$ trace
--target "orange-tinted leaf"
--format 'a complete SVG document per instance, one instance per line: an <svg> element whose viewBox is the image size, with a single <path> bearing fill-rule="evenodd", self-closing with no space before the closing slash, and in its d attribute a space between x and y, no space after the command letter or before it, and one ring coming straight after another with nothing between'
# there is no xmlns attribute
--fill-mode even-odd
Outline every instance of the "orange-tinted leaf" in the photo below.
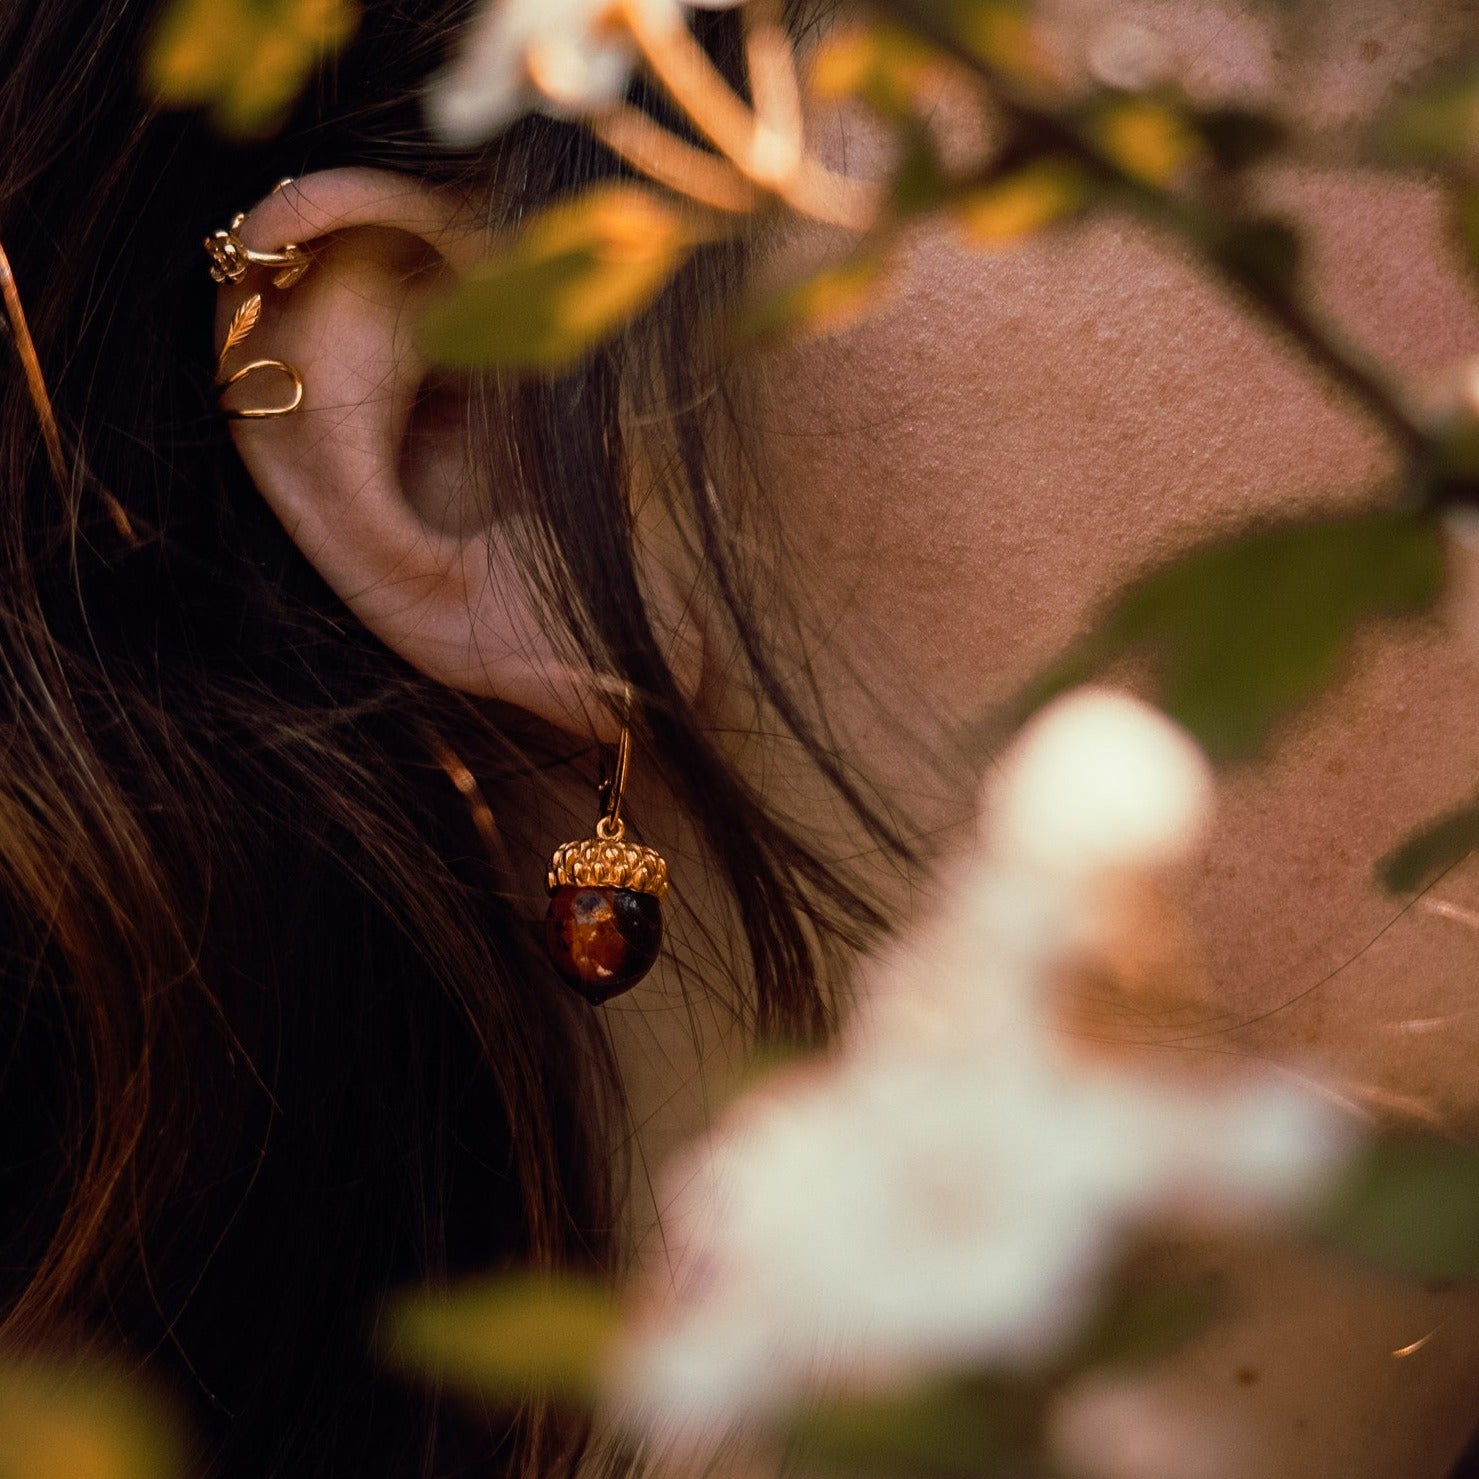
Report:
<svg viewBox="0 0 1479 1479"><path fill-rule="evenodd" d="M1077 212L1090 198L1091 183L1084 171L1070 161L1044 159L1029 164L1014 173L960 196L952 205L952 212L967 238L975 244L990 246L1011 245Z"/></svg>
<svg viewBox="0 0 1479 1479"><path fill-rule="evenodd" d="M1172 186L1208 157L1204 142L1181 114L1163 103L1145 97L1131 96L1116 99L1099 109L1089 121L1089 130L1103 156L1133 178L1157 187Z"/></svg>
<svg viewBox="0 0 1479 1479"><path fill-rule="evenodd" d="M743 343L765 343L785 336L788 332L831 333L861 318L885 290L889 259L881 252L865 251L760 296L743 310L736 326L736 338Z"/></svg>
<svg viewBox="0 0 1479 1479"><path fill-rule="evenodd" d="M0 1479L174 1479L183 1473L183 1454L174 1418L153 1393L96 1362L72 1365L49 1361L11 1359L0 1363Z"/></svg>
<svg viewBox="0 0 1479 1479"><path fill-rule="evenodd" d="M448 367L559 370L571 364L650 305L697 242L685 218L650 192L632 185L610 185L553 206L534 218L510 247L479 264L449 294L428 308L419 325L420 346L433 363Z"/></svg>
<svg viewBox="0 0 1479 1479"><path fill-rule="evenodd" d="M152 36L145 56L144 81L146 89L169 107L208 107L217 126L232 136L252 136L268 132L283 119L319 60L343 44L353 32L359 14L353 0L171 0Z"/></svg>
<svg viewBox="0 0 1479 1479"><path fill-rule="evenodd" d="M880 23L871 25L854 24L834 30L821 41L809 65L809 86L816 95L832 99L856 97L886 116L911 116L929 84L949 63L940 52L911 33L891 24Z"/></svg>

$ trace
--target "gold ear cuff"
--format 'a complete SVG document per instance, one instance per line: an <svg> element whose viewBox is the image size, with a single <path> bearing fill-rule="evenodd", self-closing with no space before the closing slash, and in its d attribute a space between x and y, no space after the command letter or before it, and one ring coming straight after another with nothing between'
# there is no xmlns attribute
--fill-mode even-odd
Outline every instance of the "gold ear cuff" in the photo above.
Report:
<svg viewBox="0 0 1479 1479"><path fill-rule="evenodd" d="M204 240L204 246L211 259L210 275L216 283L241 282L251 266L279 268L273 278L273 286L280 289L290 288L305 274L312 261L305 251L295 243L285 244L279 251L261 252L246 247L236 233L245 219L245 213L237 213L226 230L218 230ZM283 181L276 189L289 182Z"/></svg>
<svg viewBox="0 0 1479 1479"><path fill-rule="evenodd" d="M292 389L287 399L279 403L247 408L222 407L223 414L232 419L265 419L289 414L302 404L304 388L301 376L294 367L279 359L255 359L227 373L226 358L257 328L262 306L262 294L254 291L236 309L216 363L215 384L218 396L255 374L264 372L284 376ZM257 251L247 247L237 233L246 216L237 213L226 230L217 230L202 243L211 261L210 274L215 283L240 283L252 267L276 269L271 280L272 286L283 291L297 283L310 268L313 258L296 243L289 243L274 251ZM290 181L283 180L275 188L280 189Z"/></svg>
<svg viewBox="0 0 1479 1479"><path fill-rule="evenodd" d="M291 384L291 396L282 404L240 408L222 406L223 414L231 419L265 419L288 414L301 406L304 388L301 376L295 368L282 360L265 358L253 360L226 374L225 362L232 350L244 341L256 326L260 316L262 301L260 293L252 293L238 308L233 316L216 365L215 386L219 395L224 395L228 389L254 374L266 371L282 374Z"/></svg>

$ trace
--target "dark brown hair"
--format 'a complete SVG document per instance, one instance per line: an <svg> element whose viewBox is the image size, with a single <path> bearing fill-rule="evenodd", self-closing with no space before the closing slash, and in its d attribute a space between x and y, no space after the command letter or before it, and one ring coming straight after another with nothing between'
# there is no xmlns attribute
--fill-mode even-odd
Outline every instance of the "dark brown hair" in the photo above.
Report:
<svg viewBox="0 0 1479 1479"><path fill-rule="evenodd" d="M614 168L579 131L544 121L522 126L485 155L440 154L425 139L416 93L444 53L459 6L371 2L354 43L323 73L279 136L247 149L141 100L136 79L153 8L136 0L36 0L0 16L0 222L63 431L66 478L53 476L15 354L0 365L0 899L6 922L0 977L0 1331L12 1345L98 1337L160 1370L191 1402L205 1461L221 1476L359 1476L560 1470L580 1440L527 1414L463 1432L432 1394L377 1378L366 1335L382 1291L510 1263L609 1270L618 1256L620 1098L601 1018L560 988L528 941L539 859L519 854L517 810L539 764L590 764L588 754L532 753L496 715L414 674L355 625L276 523L237 462L209 396L211 296L199 240L284 175L350 162L408 170L481 192L502 219ZM756 595L715 482L693 327L733 280L732 253L697 259L640 329L568 375L490 387L486 423L520 476L498 496L514 500L549 618L588 662L635 685L641 746L688 809L727 879L750 958L730 965L736 1003L758 1035L816 1038L828 1025L818 953L879 923L870 906L741 782L675 686L640 600L631 541L619 405L635 380L672 412L673 499L765 701L876 835L896 844L776 674L749 611ZM436 757L445 742L474 765L501 819L513 863L488 856ZM732 21L709 17L704 39L732 71Z"/></svg>

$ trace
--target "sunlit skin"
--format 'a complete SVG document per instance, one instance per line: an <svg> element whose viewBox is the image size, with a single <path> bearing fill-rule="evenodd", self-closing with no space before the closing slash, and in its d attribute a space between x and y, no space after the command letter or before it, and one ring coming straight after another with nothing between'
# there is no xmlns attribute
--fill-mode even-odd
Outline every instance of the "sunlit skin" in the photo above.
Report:
<svg viewBox="0 0 1479 1479"><path fill-rule="evenodd" d="M1387 488L1396 462L1378 432L1175 248L1126 220L1103 220L1015 251L982 257L933 224L917 234L892 301L862 326L771 358L753 373L747 434L786 532L804 612L828 640L811 648L828 714L859 764L884 775L891 801L923 832L949 836L970 796L934 783L919 757L1005 697L1068 640L1119 582L1191 543L1258 518L1357 505ZM1478 1110L1479 861L1460 865L1414 905L1372 885L1372 862L1425 819L1468 797L1479 769L1479 701L1473 647L1445 621L1367 633L1346 679L1283 731L1264 765L1227 775L1215 834L1186 889L1200 959L1184 962L1188 1001L1173 1014L1104 1012L1095 1027L1104 1037L1160 1044L1154 1056L1184 1072L1225 1072L1230 1061L1267 1059L1311 1072L1358 1104L1459 1123ZM1182 1448L1127 1472L1269 1476L1441 1475L1479 1414L1471 1377L1479 1358L1479 1309L1471 1295L1396 1284L1291 1251L1205 1258L1230 1278L1238 1314L1144 1389L1177 1396L1236 1435L1241 1453L1198 1467ZM1294 215L1308 236L1316 298L1342 328L1420 386L1479 350L1479 311L1456 250L1444 236L1437 190L1348 167L1309 164L1270 171L1262 185L1269 204ZM1079 60L1103 42L1111 15L1143 23L1196 93L1272 99L1327 137L1324 153L1417 69L1463 40L1476 13L1468 6L1345 5L1316 20L1309 54L1295 53L1261 11L1189 4L1114 6L1067 0L1047 10ZM843 123L831 146L861 169L871 156L866 134Z"/></svg>
<svg viewBox="0 0 1479 1479"><path fill-rule="evenodd" d="M948 859L975 802L958 737L1082 628L1101 599L1127 577L1195 542L1258 518L1357 505L1379 495L1396 465L1383 437L1175 247L1124 220L1104 219L1005 253L979 255L933 224L915 233L890 299L846 333L767 355L735 372L736 440L752 461L720 495L764 502L777 522L762 615L785 658L809 665L837 748L922 850ZM1134 1003L1064 1027L1182 1073L1217 1073L1265 1059L1320 1078L1357 1107L1463 1124L1479 1107L1472 1068L1479 1039L1472 980L1479 957L1479 861L1456 868L1417 904L1386 896L1371 883L1373 861L1423 821L1470 794L1479 771L1478 653L1443 618L1363 635L1346 679L1282 731L1266 763L1226 776L1215 834L1182 890L1187 923L1158 973L1173 1014ZM307 389L303 415L238 429L238 446L263 493L379 638L445 680L572 728L572 698L505 605L490 602L467 631L467 593L429 567L405 510L461 528L448 503L475 486L448 416L387 461L423 367L407 351L409 261L378 228L437 236L451 207L338 178L264 201L245 228L260 247L357 222L261 331L262 348L301 367ZM1468 1294L1393 1281L1286 1248L1171 1252L1180 1268L1211 1267L1228 1281L1234 1314L1138 1390L1238 1439L1233 1447L1146 1455L1114 1472L1180 1479L1438 1479L1479 1417L1479 1304ZM674 879L664 958L647 982L606 1008L626 1068L636 1123L633 1230L649 1261L663 1256L646 1171L702 1122L739 1063L743 1040L722 1002L737 954L722 890L653 769L638 755L628 797L634 824L667 855ZM1279 167L1260 186L1306 230L1318 301L1354 336L1417 383L1435 378L1479 349L1479 308L1443 231L1437 190L1329 162ZM1152 1L1113 9L1151 30L1194 92L1274 98L1321 131L1362 119L1419 67L1463 41L1479 10L1444 0L1397 9L1386 0L1329 5L1304 53L1279 38L1266 11ZM760 722L728 640L700 606L679 645L698 701L777 810L833 845L902 914L928 895L929 882L868 850L795 749ZM678 610L688 579L652 504L639 523L659 605ZM528 876L541 879L548 848L591 824L592 796L572 781L567 814L539 813ZM1048 11L1079 62L1103 35L1111 7L1091 0L1054 0ZM823 153L834 166L865 172L878 161L865 128L822 118ZM367 606L363 596L408 567L425 582L415 603ZM815 245L799 234L756 270L780 271ZM973 126L942 103L941 127L965 137ZM507 657L470 675L472 647Z"/></svg>

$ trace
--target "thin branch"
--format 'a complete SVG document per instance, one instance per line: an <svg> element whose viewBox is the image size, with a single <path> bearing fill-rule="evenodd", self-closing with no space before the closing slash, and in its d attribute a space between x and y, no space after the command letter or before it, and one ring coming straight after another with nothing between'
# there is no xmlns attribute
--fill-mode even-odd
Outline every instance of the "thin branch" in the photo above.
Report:
<svg viewBox="0 0 1479 1479"><path fill-rule="evenodd" d="M823 222L861 231L872 223L878 197L875 187L833 174L804 152L788 160L769 130L761 130L754 114L738 96L683 24L654 24L635 0L620 0L610 19L625 26L654 76L697 129L756 187L776 196L799 213ZM776 79L768 75L765 87L776 87Z"/></svg>
<svg viewBox="0 0 1479 1479"><path fill-rule="evenodd" d="M746 63L758 135L770 141L768 148L775 156L773 166L776 178L787 179L799 168L804 151L803 114L793 46L778 18L773 0L753 0L743 8Z"/></svg>
<svg viewBox="0 0 1479 1479"><path fill-rule="evenodd" d="M589 120L592 131L601 142L638 171L681 194L720 211L748 215L756 209L760 198L752 184L726 159L693 147L630 105L622 104Z"/></svg>
<svg viewBox="0 0 1479 1479"><path fill-rule="evenodd" d="M1249 298L1267 320L1283 330L1306 361L1344 391L1371 416L1408 458L1419 462L1429 446L1428 432L1405 404L1400 393L1364 353L1344 343L1291 295L1271 290L1269 284L1217 251L1217 245L1247 225L1235 215L1201 204L1193 206L1170 191L1130 175L1098 147L1074 116L1054 106L1053 98L1038 86L1020 85L1010 74L964 45L944 24L931 24L924 12L910 6L906 22L984 82L1014 133L1032 140L1037 152L1067 155L1109 184L1146 219L1169 230L1193 248L1204 265Z"/></svg>

